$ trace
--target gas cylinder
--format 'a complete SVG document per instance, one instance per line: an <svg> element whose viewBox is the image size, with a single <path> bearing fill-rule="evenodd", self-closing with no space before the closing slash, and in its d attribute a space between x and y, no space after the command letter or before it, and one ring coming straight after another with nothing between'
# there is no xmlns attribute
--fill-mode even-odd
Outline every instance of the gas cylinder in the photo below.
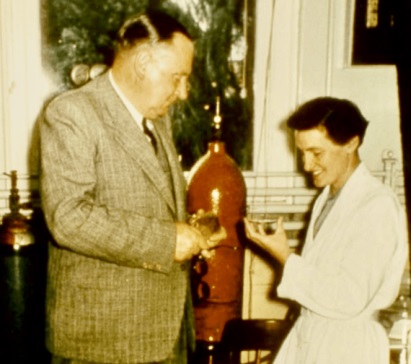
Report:
<svg viewBox="0 0 411 364"><path fill-rule="evenodd" d="M17 188L17 174L15 170L10 173L11 181L11 187L9 199L10 213L3 216L2 223L0 227L0 363L19 364L35 362L45 362L48 357L44 344L45 280L46 263L45 252L35 240L29 218L20 213L19 192Z"/></svg>
<svg viewBox="0 0 411 364"><path fill-rule="evenodd" d="M213 118L213 140L208 143L208 151L199 159L190 172L188 178L188 212L192 214L201 209L207 212L217 215L220 225L226 229L227 235L206 257L200 255L192 260L191 279L195 318L197 344L210 348L219 343L226 322L231 319L241 317L242 307L243 272L244 258L244 236L242 224L246 209L246 186L241 172L234 160L226 153L225 144L221 139L221 128L220 101L217 97L215 114Z"/></svg>

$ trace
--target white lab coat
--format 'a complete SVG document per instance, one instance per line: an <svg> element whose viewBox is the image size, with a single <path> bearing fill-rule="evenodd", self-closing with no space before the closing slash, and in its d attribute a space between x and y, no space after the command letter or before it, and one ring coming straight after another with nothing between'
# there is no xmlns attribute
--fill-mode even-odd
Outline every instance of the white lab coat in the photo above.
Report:
<svg viewBox="0 0 411 364"><path fill-rule="evenodd" d="M408 254L407 232L405 214L393 191L373 177L366 167L361 163L343 187L337 200L322 225L315 238L313 238L313 225L325 202L330 190L329 186L325 187L317 199L314 205L305 243L301 256L292 254L285 264L283 276L278 289L278 296L296 301L302 305L302 312L280 350L274 364L389 364L389 344L386 332L375 318L379 310L392 304L398 293Z"/></svg>

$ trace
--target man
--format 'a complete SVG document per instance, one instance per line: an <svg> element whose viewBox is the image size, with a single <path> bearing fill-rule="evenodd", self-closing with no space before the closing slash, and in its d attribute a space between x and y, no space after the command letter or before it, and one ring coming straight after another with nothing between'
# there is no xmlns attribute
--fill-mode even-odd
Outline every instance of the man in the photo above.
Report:
<svg viewBox="0 0 411 364"><path fill-rule="evenodd" d="M246 232L248 237L267 251L285 267L278 290L278 296L298 302L302 307L300 315L281 348L275 362L279 364L311 363L322 364L389 364L389 345L385 330L375 319L378 310L391 305L397 296L408 253L406 226L403 210L394 193L371 174L360 160L358 149L362 142L368 124L355 104L349 101L330 97L323 97L309 101L296 110L288 119L287 124L294 132L296 145L301 152L305 171L312 175L314 185L323 190L314 204L305 242L301 256L291 252L281 218L274 234L268 236L260 226L256 227L246 220Z"/></svg>
<svg viewBox="0 0 411 364"><path fill-rule="evenodd" d="M41 124L41 195L46 220L54 241L50 244L47 298L47 345L52 354L54 363L186 363L186 345L194 342L192 311L188 287L190 257L213 245L224 236L218 231L208 240L195 228L187 224L185 192L185 182L172 140L170 120L166 117L169 106L179 99L186 100L188 79L192 68L194 46L186 30L174 19L159 12L150 11L126 21L120 30L114 62L109 71L83 87L57 97L47 108Z"/></svg>

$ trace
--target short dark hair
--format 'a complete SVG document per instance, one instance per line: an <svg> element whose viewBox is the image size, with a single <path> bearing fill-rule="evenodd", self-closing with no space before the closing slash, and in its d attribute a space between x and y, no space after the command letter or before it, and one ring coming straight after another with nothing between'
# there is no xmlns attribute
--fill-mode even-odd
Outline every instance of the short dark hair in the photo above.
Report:
<svg viewBox="0 0 411 364"><path fill-rule="evenodd" d="M147 11L132 17L126 20L120 29L117 36L117 48L123 49L126 48L130 48L142 41L147 41L153 45L162 42L170 41L175 33L181 33L191 40L192 38L187 30L178 20L163 12L156 10L147 10Z"/></svg>
<svg viewBox="0 0 411 364"><path fill-rule="evenodd" d="M368 123L362 114L358 106L349 100L330 97L319 97L306 102L299 107L289 117L287 121L287 126L292 129L297 130L306 130L322 126L326 129L330 138L336 143L341 145L345 144L354 137L358 136L361 144L363 140Z"/></svg>

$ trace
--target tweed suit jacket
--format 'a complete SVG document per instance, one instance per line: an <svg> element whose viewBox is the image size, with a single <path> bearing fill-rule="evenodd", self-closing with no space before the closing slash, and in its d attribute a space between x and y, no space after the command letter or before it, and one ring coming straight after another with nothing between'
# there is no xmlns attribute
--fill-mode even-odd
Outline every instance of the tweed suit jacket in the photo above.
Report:
<svg viewBox="0 0 411 364"><path fill-rule="evenodd" d="M47 345L50 351L59 356L97 362L120 363L134 363L160 361L171 355L186 310L190 318L191 338L195 337L192 331L191 302L188 295L188 265L174 262L176 235L174 222L186 220L185 181L172 140L170 123L167 118L155 122L157 135L164 147L170 167L172 184L163 171L153 150L142 132L110 84L108 74L104 74L81 88L60 95L50 103L40 124L41 146L41 197L46 221L53 238L49 250L47 293Z"/></svg>

